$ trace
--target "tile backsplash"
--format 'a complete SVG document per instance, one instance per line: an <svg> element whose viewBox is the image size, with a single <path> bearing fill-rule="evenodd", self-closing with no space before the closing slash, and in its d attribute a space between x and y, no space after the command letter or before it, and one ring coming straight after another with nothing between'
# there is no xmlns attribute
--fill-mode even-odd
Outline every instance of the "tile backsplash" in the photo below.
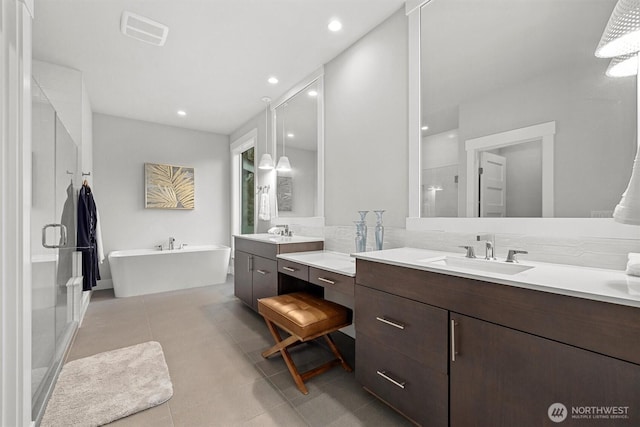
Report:
<svg viewBox="0 0 640 427"><path fill-rule="evenodd" d="M589 267L624 270L627 262L627 253L632 252L640 252L640 239L606 238L584 237L579 238L534 236L523 234L504 234L496 233L496 256L503 259L509 249L521 249L529 252L525 255L521 255L521 259ZM404 228L385 227L384 250L399 247L410 247L465 253L459 246L470 245L475 246L477 255L481 256L485 253L482 243L476 241L476 234L438 231L409 231ZM326 250L348 253L355 252L355 226L301 226L292 224L291 229L298 235L324 237ZM374 225L368 227L367 250L373 250L375 246Z"/></svg>

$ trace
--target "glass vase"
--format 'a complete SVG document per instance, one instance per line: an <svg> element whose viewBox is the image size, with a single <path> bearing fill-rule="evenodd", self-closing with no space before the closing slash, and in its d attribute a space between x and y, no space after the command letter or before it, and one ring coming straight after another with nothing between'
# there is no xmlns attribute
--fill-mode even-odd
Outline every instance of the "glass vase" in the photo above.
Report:
<svg viewBox="0 0 640 427"><path fill-rule="evenodd" d="M364 247L366 250L366 246L368 230L366 222L366 217L369 211L363 210L359 211L358 211L362 225L361 224L362 230L361 229L364 243Z"/></svg>
<svg viewBox="0 0 640 427"><path fill-rule="evenodd" d="M374 210L376 217L377 222L375 228L375 238L376 250L382 250L383 246L384 236L384 227L382 223L382 216L385 210Z"/></svg>
<svg viewBox="0 0 640 427"><path fill-rule="evenodd" d="M367 227L366 226L366 224L362 221L353 221L356 226L356 233L355 240L356 252L365 252L366 248L366 240L364 235L363 234L363 226Z"/></svg>

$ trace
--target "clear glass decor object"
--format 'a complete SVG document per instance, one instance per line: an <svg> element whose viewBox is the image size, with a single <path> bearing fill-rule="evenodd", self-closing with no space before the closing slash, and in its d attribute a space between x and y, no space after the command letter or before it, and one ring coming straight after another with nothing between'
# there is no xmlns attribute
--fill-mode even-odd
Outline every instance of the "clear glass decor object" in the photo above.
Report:
<svg viewBox="0 0 640 427"><path fill-rule="evenodd" d="M383 246L384 236L384 227L382 223L382 217L385 210L376 210L372 211L376 214L376 219L375 236L376 250L382 250Z"/></svg>
<svg viewBox="0 0 640 427"><path fill-rule="evenodd" d="M364 221L353 221L356 226L356 230L355 241L356 252L365 252L366 248L366 236L363 232L363 228L366 228L366 225Z"/></svg>
<svg viewBox="0 0 640 427"><path fill-rule="evenodd" d="M365 210L361 210L357 212L360 214L360 219L362 223L362 231L364 243L364 247L366 250L366 246L368 230L366 222L366 217L369 211Z"/></svg>

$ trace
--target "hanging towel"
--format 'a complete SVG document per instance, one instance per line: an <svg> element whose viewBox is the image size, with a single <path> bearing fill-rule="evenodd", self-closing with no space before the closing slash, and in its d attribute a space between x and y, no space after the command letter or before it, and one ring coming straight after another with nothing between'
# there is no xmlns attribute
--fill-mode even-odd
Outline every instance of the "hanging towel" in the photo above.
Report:
<svg viewBox="0 0 640 427"><path fill-rule="evenodd" d="M640 253L629 253L628 256L628 261L626 270L626 274L636 276L640 276Z"/></svg>
<svg viewBox="0 0 640 427"><path fill-rule="evenodd" d="M103 243L101 229L101 225L99 212L96 207L96 242L98 262L102 264L105 258L103 246Z"/></svg>
<svg viewBox="0 0 640 427"><path fill-rule="evenodd" d="M259 220L269 221L271 219L270 212L270 203L269 194L263 191L260 196L259 205Z"/></svg>

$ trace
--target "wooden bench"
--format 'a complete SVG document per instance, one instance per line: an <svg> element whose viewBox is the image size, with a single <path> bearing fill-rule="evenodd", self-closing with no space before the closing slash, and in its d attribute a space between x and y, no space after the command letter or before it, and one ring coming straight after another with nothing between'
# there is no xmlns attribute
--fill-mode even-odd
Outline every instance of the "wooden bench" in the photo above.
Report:
<svg viewBox="0 0 640 427"><path fill-rule="evenodd" d="M305 381L334 367L340 365L348 372L353 371L339 351L329 333L350 325L352 321L352 314L351 310L336 303L302 292L296 292L262 299L258 299L258 311L264 318L268 328L276 342L274 346L262 352L262 356L266 358L276 353L280 352L299 390L304 394L308 394ZM323 336L336 359L303 373L299 373L288 351L288 347L313 340ZM283 340L276 326L290 334L288 338Z"/></svg>

